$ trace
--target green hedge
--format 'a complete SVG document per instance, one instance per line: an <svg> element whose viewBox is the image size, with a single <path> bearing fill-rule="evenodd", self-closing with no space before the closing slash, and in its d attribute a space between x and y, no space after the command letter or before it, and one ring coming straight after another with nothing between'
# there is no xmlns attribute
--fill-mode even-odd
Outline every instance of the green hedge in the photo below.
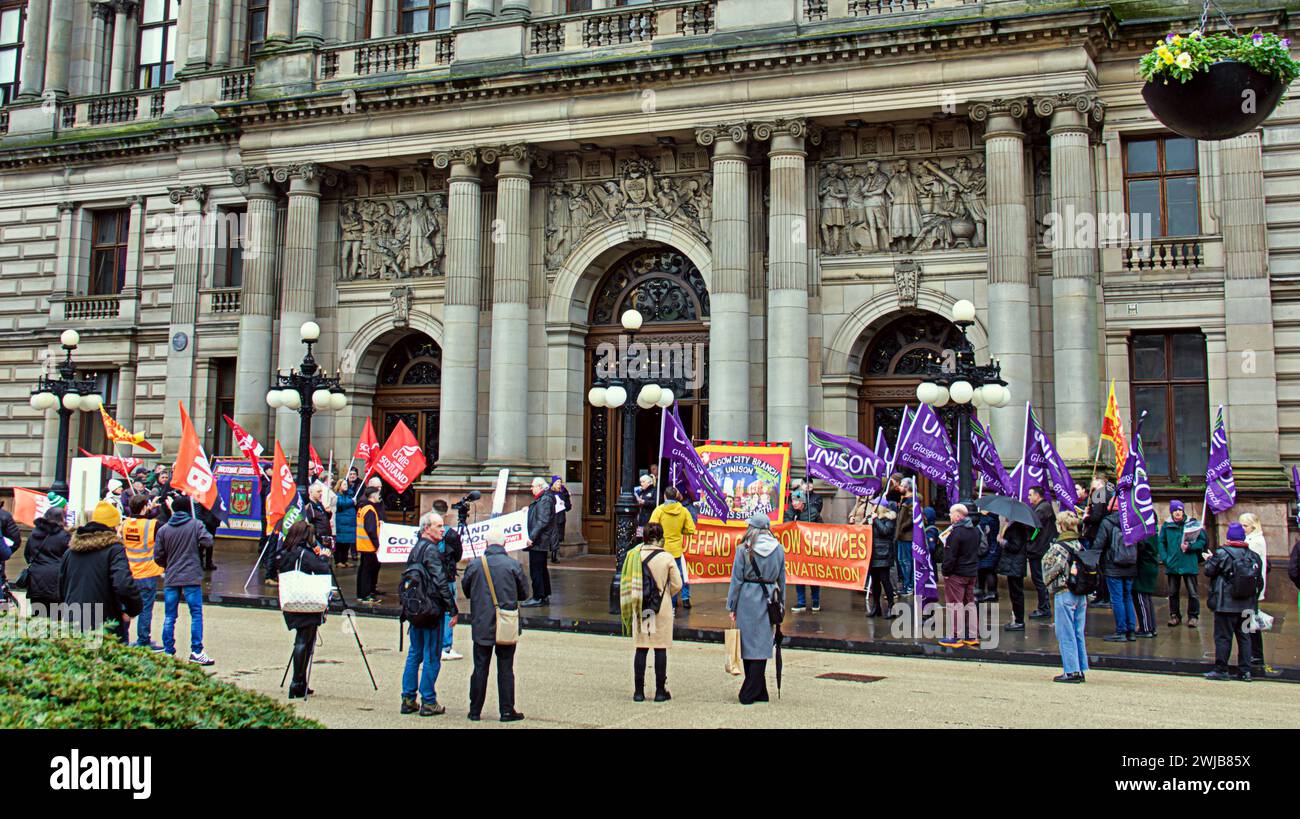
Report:
<svg viewBox="0 0 1300 819"><path fill-rule="evenodd" d="M322 728L319 723L297 716L293 709L270 698L211 677L200 668L148 650L124 646L109 637L99 647L86 640L72 637L43 637L14 634L13 619L6 617L0 638L0 728Z"/></svg>

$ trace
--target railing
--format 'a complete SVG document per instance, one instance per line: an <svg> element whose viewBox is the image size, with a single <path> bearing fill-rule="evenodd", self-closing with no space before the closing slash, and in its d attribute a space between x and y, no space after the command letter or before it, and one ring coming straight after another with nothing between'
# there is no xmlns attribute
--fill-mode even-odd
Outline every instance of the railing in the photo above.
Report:
<svg viewBox="0 0 1300 819"><path fill-rule="evenodd" d="M564 27L562 23L543 23L532 26L530 34L530 54L536 54L551 53L563 50L565 40Z"/></svg>
<svg viewBox="0 0 1300 819"><path fill-rule="evenodd" d="M239 314L241 309L241 287L226 287L208 289L201 292L200 308L202 313L225 316L233 314Z"/></svg>
<svg viewBox="0 0 1300 819"><path fill-rule="evenodd" d="M811 20L824 20L828 15L828 0L804 0L804 19Z"/></svg>
<svg viewBox="0 0 1300 819"><path fill-rule="evenodd" d="M420 45L418 41L399 40L358 47L355 57L355 72L360 75L387 73L413 70L418 63Z"/></svg>
<svg viewBox="0 0 1300 819"><path fill-rule="evenodd" d="M618 11L617 12L583 20L582 40L584 47L598 47L630 43L647 42L653 39L656 33L657 13L652 9Z"/></svg>
<svg viewBox="0 0 1300 819"><path fill-rule="evenodd" d="M451 63L454 58L454 36L441 30L435 34L411 35L378 41L357 42L327 47L320 52L318 71L320 79L328 81L349 79L355 77L420 70L433 70Z"/></svg>
<svg viewBox="0 0 1300 819"><path fill-rule="evenodd" d="M103 296L89 296L68 298L64 303L66 320L95 320L116 319L119 314L119 295L107 295Z"/></svg>
<svg viewBox="0 0 1300 819"><path fill-rule="evenodd" d="M8 110L4 111L0 111L0 134L6 134L9 130L9 122L10 116Z"/></svg>
<svg viewBox="0 0 1300 819"><path fill-rule="evenodd" d="M896 13L924 11L931 7L930 0L849 0L848 8L850 13L855 16L863 16Z"/></svg>
<svg viewBox="0 0 1300 819"><path fill-rule="evenodd" d="M235 101L247 99L254 79L254 71L252 68L226 74L221 77L221 101Z"/></svg>
<svg viewBox="0 0 1300 819"><path fill-rule="evenodd" d="M66 99L59 104L59 124L62 129L111 125L161 118L167 109L167 95L173 88L147 88L136 90Z"/></svg>
<svg viewBox="0 0 1300 819"><path fill-rule="evenodd" d="M131 96L115 96L91 100L88 104L88 121L91 126L97 125L130 122L135 120L139 109L139 98L133 95Z"/></svg>
<svg viewBox="0 0 1300 819"><path fill-rule="evenodd" d="M677 9L677 33L684 35L702 35L711 33L714 28L714 2L700 2Z"/></svg>
<svg viewBox="0 0 1300 819"><path fill-rule="evenodd" d="M1202 243L1196 239L1159 239L1149 242L1130 245L1123 248L1123 267L1125 271L1165 271L1198 269L1204 262Z"/></svg>

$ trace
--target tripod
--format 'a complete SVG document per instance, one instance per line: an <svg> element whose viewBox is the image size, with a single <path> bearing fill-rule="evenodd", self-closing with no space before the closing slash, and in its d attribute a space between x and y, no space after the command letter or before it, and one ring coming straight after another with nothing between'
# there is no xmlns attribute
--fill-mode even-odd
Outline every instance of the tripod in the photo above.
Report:
<svg viewBox="0 0 1300 819"><path fill-rule="evenodd" d="M340 582L335 574L332 561L330 567L330 573L342 607L342 614L348 622L356 643L374 690L378 690L377 685L356 626L353 612L347 604ZM292 649L291 654L282 677L281 688L285 685L293 659ZM308 663L307 677L308 685L310 678L311 662ZM311 657L314 663L314 650Z"/></svg>

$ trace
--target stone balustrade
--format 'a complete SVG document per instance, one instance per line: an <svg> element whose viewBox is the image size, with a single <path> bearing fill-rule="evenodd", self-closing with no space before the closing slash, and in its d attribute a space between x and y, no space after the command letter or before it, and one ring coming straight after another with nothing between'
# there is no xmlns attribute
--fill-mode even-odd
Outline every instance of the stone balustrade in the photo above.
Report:
<svg viewBox="0 0 1300 819"><path fill-rule="evenodd" d="M254 80L254 70L250 67L229 71L221 74L220 79L221 85L220 98L223 102L247 99Z"/></svg>
<svg viewBox="0 0 1300 819"><path fill-rule="evenodd" d="M446 32L433 33L350 43L324 48L319 53L319 75L321 80L330 81L385 74L435 69L449 65L454 57L454 36Z"/></svg>
<svg viewBox="0 0 1300 819"><path fill-rule="evenodd" d="M200 291L200 304L199 315L209 315L222 317L237 316L241 310L241 297L242 289L238 287L226 287L222 288L210 288Z"/></svg>
<svg viewBox="0 0 1300 819"><path fill-rule="evenodd" d="M1195 236L1186 238L1163 238L1130 245L1123 248L1122 266L1126 272L1145 271L1158 271L1195 270L1204 265L1204 248L1201 240Z"/></svg>
<svg viewBox="0 0 1300 819"><path fill-rule="evenodd" d="M161 118L169 108L169 100L180 91L175 88L152 88L119 93L67 99L60 104L58 124L61 129L89 128L136 122Z"/></svg>
<svg viewBox="0 0 1300 819"><path fill-rule="evenodd" d="M120 295L114 295L69 297L64 303L64 317L70 321L105 320L119 318Z"/></svg>

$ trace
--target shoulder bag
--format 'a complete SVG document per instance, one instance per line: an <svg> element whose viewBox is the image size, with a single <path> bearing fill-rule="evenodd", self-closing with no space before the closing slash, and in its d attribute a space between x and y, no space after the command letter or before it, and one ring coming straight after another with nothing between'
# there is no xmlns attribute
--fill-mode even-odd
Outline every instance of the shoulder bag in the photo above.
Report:
<svg viewBox="0 0 1300 819"><path fill-rule="evenodd" d="M280 610L287 613L323 613L327 610L332 586L332 574L309 574L301 571L302 554L300 549L294 571L279 573L279 590Z"/></svg>
<svg viewBox="0 0 1300 819"><path fill-rule="evenodd" d="M521 637L518 610L503 610L499 605L486 555L480 557L495 612L495 642L500 645L516 645Z"/></svg>

